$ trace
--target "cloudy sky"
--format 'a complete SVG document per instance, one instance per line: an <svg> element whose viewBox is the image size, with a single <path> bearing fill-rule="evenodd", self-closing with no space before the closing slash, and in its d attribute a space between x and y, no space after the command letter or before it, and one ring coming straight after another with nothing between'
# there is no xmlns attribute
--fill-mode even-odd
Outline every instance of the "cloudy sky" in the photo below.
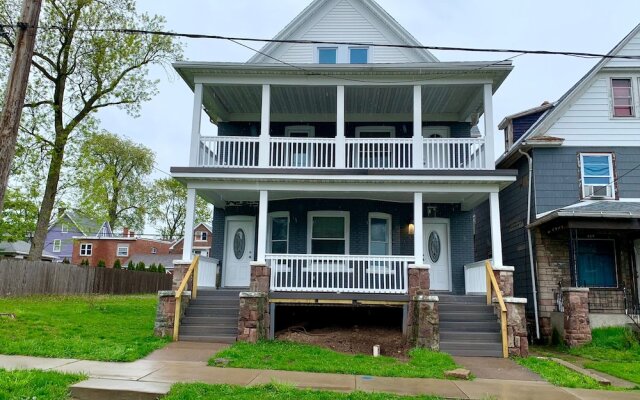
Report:
<svg viewBox="0 0 640 400"><path fill-rule="evenodd" d="M508 48L606 53L640 22L640 0L629 0L378 0L379 4L424 45L487 48ZM166 16L168 29L183 32L266 38L273 37L312 0L162 0L138 0L139 10ZM174 71L157 68L151 74L160 81L158 95L143 107L141 117L134 119L117 110L106 110L100 116L104 128L145 144L156 152L158 170L168 171L170 166L187 166L192 106L192 93ZM514 59L515 68L494 97L494 118L497 124L505 116L540 104L545 100L556 100L595 64L596 60L557 56L542 56L526 55ZM231 42L208 40L185 40L185 58L192 61L222 61L243 62L253 55L251 51ZM493 60L505 59L506 55L456 52L433 52L442 61ZM214 128L210 126L203 133L212 133Z"/></svg>

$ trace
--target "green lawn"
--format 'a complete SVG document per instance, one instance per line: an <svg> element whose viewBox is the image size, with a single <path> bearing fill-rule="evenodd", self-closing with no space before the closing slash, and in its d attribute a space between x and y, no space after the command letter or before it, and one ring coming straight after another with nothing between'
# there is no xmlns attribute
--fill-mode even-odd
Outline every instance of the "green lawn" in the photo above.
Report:
<svg viewBox="0 0 640 400"><path fill-rule="evenodd" d="M0 313L13 313L17 318L0 318L0 354L7 354L109 361L132 361L138 359L163 346L168 340L154 337L153 332L157 300L156 295L142 295L140 296L58 296L11 298L0 298Z"/></svg>
<svg viewBox="0 0 640 400"><path fill-rule="evenodd" d="M391 357L374 357L366 355L352 355L340 353L320 347L283 341L264 341L257 344L237 343L217 354L209 361L209 365L215 365L215 358L225 358L230 360L228 367L329 373L367 375L377 376L398 377L444 378L444 372L458 367L448 354L433 352L422 349L415 349L410 352L410 360L407 364Z"/></svg>
<svg viewBox="0 0 640 400"><path fill-rule="evenodd" d="M171 392L162 400L216 400L220 399L251 400L257 399L266 400L406 400L437 400L441 398L430 396L409 397L392 395L383 393L366 393L362 392L340 393L325 391L302 390L279 384L272 384L245 388L236 386L222 385L197 384L177 384L172 387Z"/></svg>
<svg viewBox="0 0 640 400"><path fill-rule="evenodd" d="M608 389L591 378L571 370L553 361L534 357L516 358L515 361L519 364L529 369L538 374L544 379L554 385L571 388L598 389Z"/></svg>
<svg viewBox="0 0 640 400"><path fill-rule="evenodd" d="M31 370L9 371L0 369L0 399L5 400L67 400L69 397L69 386L85 378L80 375L63 374L55 372L47 372Z"/></svg>

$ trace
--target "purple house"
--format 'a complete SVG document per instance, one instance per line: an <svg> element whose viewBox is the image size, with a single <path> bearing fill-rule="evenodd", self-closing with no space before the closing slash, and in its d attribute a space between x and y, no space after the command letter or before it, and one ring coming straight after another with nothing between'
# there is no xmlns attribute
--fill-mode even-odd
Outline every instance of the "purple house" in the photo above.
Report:
<svg viewBox="0 0 640 400"><path fill-rule="evenodd" d="M77 210L70 210L60 209L56 220L50 225L45 242L45 251L56 255L60 261L66 260L71 260L73 248L73 237L84 236L112 236L112 231L109 222L101 223L92 219L81 212Z"/></svg>

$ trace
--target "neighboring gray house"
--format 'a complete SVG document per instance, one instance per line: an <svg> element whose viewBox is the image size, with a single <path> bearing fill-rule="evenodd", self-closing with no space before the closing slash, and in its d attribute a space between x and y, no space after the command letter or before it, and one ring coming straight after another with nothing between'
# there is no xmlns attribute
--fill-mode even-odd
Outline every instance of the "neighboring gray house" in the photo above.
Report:
<svg viewBox="0 0 640 400"><path fill-rule="evenodd" d="M0 258L3 257L23 259L27 258L29 254L30 247L30 243L23 241L18 241L14 242L0 242ZM50 253L46 251L44 251L41 258L42 261L50 261L54 262L57 261L61 261L57 256Z"/></svg>
<svg viewBox="0 0 640 400"><path fill-rule="evenodd" d="M506 152L497 160L497 169L517 169L517 180L500 193L502 235L505 264L515 266L515 295L528 298L529 318L544 339L552 335L552 315L557 309L561 286L588 287L591 326L630 322L624 314L637 308L639 298L640 232L640 59L608 59L604 58L556 103L543 105L505 118L499 126L505 133ZM488 211L487 205L476 210L476 257L483 258L491 255L488 229L484 229ZM640 57L640 24L608 54Z"/></svg>
<svg viewBox="0 0 640 400"><path fill-rule="evenodd" d="M73 251L73 237L84 236L98 237L111 236L113 235L109 222L98 222L86 216L81 212L77 210L73 210L59 209L57 218L50 226L45 241L45 251L55 255L59 261L63 261L64 259L71 260Z"/></svg>

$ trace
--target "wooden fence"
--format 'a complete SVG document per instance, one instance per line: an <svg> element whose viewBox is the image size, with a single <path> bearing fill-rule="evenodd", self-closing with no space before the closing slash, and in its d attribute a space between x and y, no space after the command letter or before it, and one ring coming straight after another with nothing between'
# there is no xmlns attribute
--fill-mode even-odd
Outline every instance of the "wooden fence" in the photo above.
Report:
<svg viewBox="0 0 640 400"><path fill-rule="evenodd" d="M0 296L19 296L41 294L132 294L155 293L160 290L170 290L172 286L172 276L168 274L149 272L121 270L91 267L85 267L66 264L14 259L0 259Z"/></svg>

